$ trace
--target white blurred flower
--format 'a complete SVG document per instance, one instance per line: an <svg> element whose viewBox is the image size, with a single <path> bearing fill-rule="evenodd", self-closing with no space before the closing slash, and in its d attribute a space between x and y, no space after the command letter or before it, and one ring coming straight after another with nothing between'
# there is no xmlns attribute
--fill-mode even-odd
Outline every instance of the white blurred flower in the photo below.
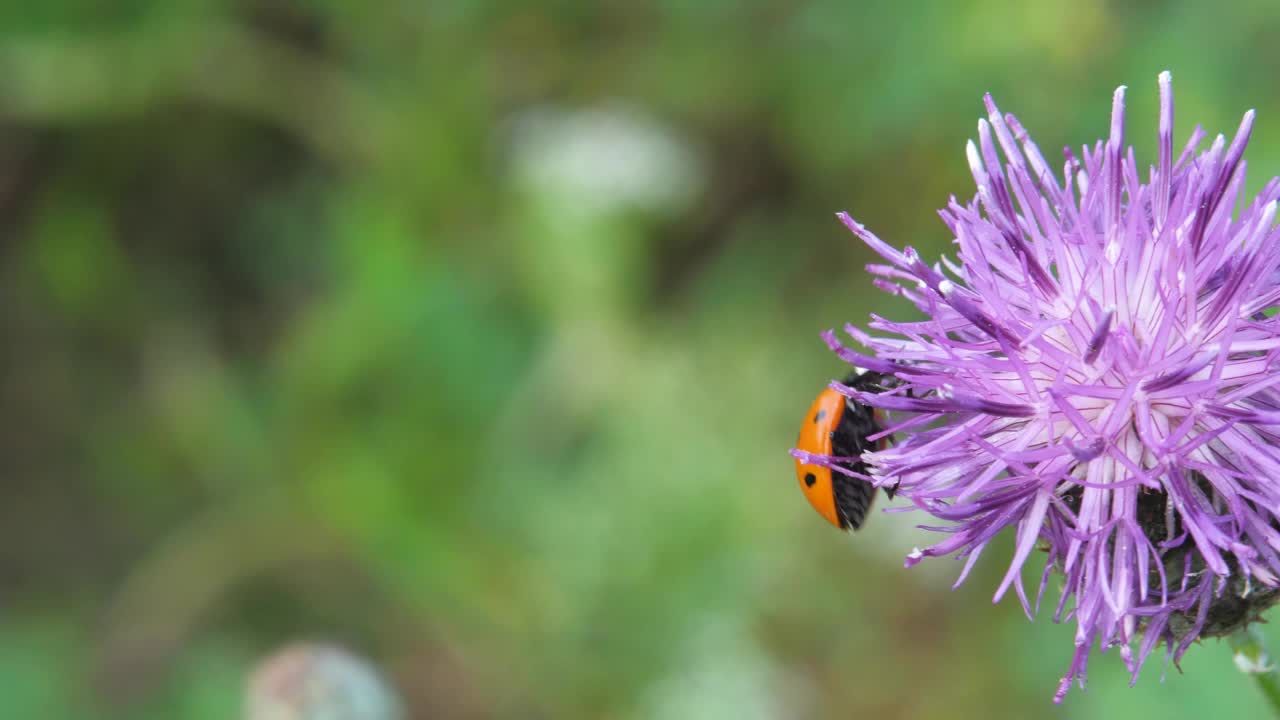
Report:
<svg viewBox="0 0 1280 720"><path fill-rule="evenodd" d="M535 192L562 195L587 208L602 211L635 209L668 213L683 208L703 185L703 171L692 149L669 129L642 114L622 107L576 110L543 107L528 111L515 118L510 146L512 171L518 183Z"/></svg>

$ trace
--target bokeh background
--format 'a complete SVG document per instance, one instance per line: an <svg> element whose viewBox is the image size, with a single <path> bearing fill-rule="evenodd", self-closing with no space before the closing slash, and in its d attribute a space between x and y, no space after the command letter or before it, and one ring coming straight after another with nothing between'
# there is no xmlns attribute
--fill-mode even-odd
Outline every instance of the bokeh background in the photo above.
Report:
<svg viewBox="0 0 1280 720"><path fill-rule="evenodd" d="M992 550L962 588L949 589L959 565L941 559L904 571L901 558L921 539L911 515L878 515L853 539L832 531L802 501L788 456L803 408L840 367L816 334L872 313L910 313L873 290L862 267L872 257L832 217L845 208L888 240L936 254L949 240L933 209L973 191L963 153L989 89L1049 149L1105 136L1113 86L1129 84L1130 134L1141 159L1154 157L1157 72L1174 71L1181 138L1197 123L1229 133L1247 107L1260 110L1249 157L1252 188L1280 170L1279 16L1265 3L877 3L691 0L346 2L52 1L0 7L0 718L237 718L246 675L258 659L294 639L338 642L381 666L414 718L1094 718L1254 716L1263 710L1255 689L1233 670L1227 645L1207 640L1162 682L1158 656L1133 690L1115 652L1094 659L1089 688L1055 709L1049 700L1072 652L1072 628L1026 619L1015 602L990 603L1009 543Z"/></svg>

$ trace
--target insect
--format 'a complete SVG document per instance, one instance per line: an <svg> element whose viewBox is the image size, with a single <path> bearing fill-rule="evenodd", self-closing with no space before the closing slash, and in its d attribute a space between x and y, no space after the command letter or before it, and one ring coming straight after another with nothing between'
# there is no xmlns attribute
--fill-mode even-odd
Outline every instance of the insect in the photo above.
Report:
<svg viewBox="0 0 1280 720"><path fill-rule="evenodd" d="M873 445L866 438L883 430L884 418L883 412L845 397L827 387L815 399L802 424L796 448L812 454L857 458ZM804 494L814 509L833 525L843 530L856 530L862 525L875 497L876 488L867 481L845 475L823 466L803 463L796 459L796 473ZM862 391L881 390L890 378L874 371L853 372L844 380L844 384ZM866 466L860 459L836 463L854 472L866 474ZM881 450L888 446L888 436L874 442L874 449ZM893 489L885 489L888 496L893 498Z"/></svg>

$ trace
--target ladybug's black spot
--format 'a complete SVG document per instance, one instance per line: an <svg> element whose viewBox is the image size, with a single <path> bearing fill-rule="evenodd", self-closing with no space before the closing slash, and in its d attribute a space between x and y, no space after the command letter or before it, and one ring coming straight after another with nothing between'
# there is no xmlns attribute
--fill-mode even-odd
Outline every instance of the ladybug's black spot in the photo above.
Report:
<svg viewBox="0 0 1280 720"><path fill-rule="evenodd" d="M814 417L813 420L814 423L818 423L826 416L827 412L825 409L820 409Z"/></svg>
<svg viewBox="0 0 1280 720"><path fill-rule="evenodd" d="M812 473L806 473L804 480L806 487L811 487L815 484L817 480L816 476Z"/></svg>

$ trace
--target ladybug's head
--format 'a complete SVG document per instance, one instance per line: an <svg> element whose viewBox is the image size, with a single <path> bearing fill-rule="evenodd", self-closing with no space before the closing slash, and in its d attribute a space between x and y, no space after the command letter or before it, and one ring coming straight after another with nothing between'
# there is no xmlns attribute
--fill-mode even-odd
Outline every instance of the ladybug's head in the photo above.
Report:
<svg viewBox="0 0 1280 720"><path fill-rule="evenodd" d="M878 394L898 386L902 383L896 376L859 368L847 375L844 380L844 384L856 390Z"/></svg>

